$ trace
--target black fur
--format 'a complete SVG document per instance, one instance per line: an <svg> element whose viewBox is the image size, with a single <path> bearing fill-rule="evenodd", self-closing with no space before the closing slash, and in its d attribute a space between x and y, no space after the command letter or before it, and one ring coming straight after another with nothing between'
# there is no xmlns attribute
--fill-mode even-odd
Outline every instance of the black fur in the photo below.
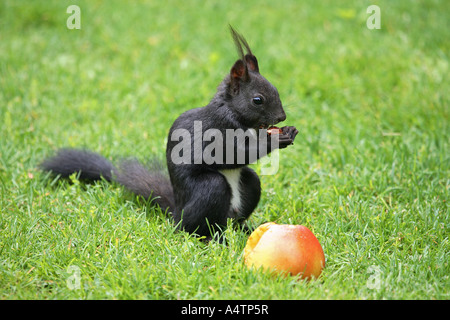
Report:
<svg viewBox="0 0 450 320"><path fill-rule="evenodd" d="M103 177L106 181L112 181L112 175L116 170L114 166L105 158L95 153L85 150L63 149L58 151L57 155L44 161L40 166L41 169L45 171L52 171L55 175L59 175L63 178L67 178L74 173L80 173L79 179L82 180L92 181L99 180Z"/></svg>
<svg viewBox="0 0 450 320"><path fill-rule="evenodd" d="M124 161L120 164L116 179L117 183L118 182L134 193L152 201L161 207L162 212L174 207L174 202L173 189L169 179L163 172L166 171L157 163L153 163L152 167L148 169L141 164L137 160L133 159Z"/></svg>
<svg viewBox="0 0 450 320"><path fill-rule="evenodd" d="M259 202L261 192L260 181L256 173L247 166L251 161L249 156L255 147L246 140L244 144L239 144L234 140L232 147L235 157L232 163L219 162L206 163L204 159L199 163L175 164L172 158L172 152L179 142L170 138L176 129L184 129L191 134L191 157L193 161L195 146L194 121L202 121L202 133L209 129L218 129L225 137L227 129L239 129L243 130L265 128L286 119L277 89L260 74L258 62L245 39L230 26L232 35L240 56L218 88L216 94L207 106L189 110L178 117L170 129L166 152L167 165L170 181L159 167L150 171L134 160L125 161L116 168L107 160L101 156L88 151L63 149L54 157L47 160L41 165L42 169L66 177L75 172L80 172L80 179L97 180L102 177L108 181L115 180L133 192L147 199L152 199L164 210L170 211L179 228L191 233L209 237L211 232L227 225L227 219L232 218L239 222L245 221L251 214ZM283 127L279 139L279 149L292 144L298 132L294 127ZM236 175L238 188L233 193L232 184L227 174ZM266 154L272 150L271 141L267 135L267 149L261 153L257 152L258 156ZM238 163L236 157L239 151L246 155L244 163ZM233 208L232 203L236 197L241 200ZM203 141L201 147L203 151L209 144ZM224 146L223 154L225 159L227 150ZM263 103L257 104L255 98Z"/></svg>
<svg viewBox="0 0 450 320"><path fill-rule="evenodd" d="M110 182L114 180L124 186L129 190L147 200L151 200L160 207L164 211L173 206L174 201L172 186L168 177L164 173L164 168L156 162L152 163L151 167L147 168L134 159L129 159L121 162L117 168L109 161L100 155L87 150L69 149L60 149L55 156L45 160L40 166L41 170L52 172L53 175L58 175L62 178L67 178L74 173L79 173L79 179L83 181L95 181L103 179Z"/></svg>

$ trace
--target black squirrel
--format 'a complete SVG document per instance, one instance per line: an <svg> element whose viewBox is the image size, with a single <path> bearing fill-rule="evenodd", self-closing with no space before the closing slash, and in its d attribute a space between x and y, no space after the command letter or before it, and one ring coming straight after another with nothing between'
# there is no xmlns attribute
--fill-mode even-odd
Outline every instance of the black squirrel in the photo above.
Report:
<svg viewBox="0 0 450 320"><path fill-rule="evenodd" d="M169 178L164 174L164 169L157 167L147 169L136 160L125 160L117 168L102 156L86 150L72 149L61 149L55 156L45 160L40 166L42 170L66 178L75 173L79 173L79 179L91 181L102 179L117 182L136 194L152 201L164 211L169 212L179 228L185 231L210 238L212 233L227 225L227 219L231 218L240 223L244 222L251 214L259 202L261 193L260 180L256 173L246 165L277 148L284 148L292 144L298 132L294 126L283 127L278 135L269 135L265 129L286 119L277 89L259 73L258 61L251 51L246 40L230 26L231 34L241 57L233 65L230 72L218 87L217 92L208 105L186 111L177 118L170 129L166 152L167 165ZM224 136L231 131L245 133L244 139L239 139L237 135L223 144L218 144L211 154L216 161L199 158L196 152L203 152L214 142L202 136L211 129ZM174 161L174 155L187 161ZM250 143L257 138L265 143ZM188 148L179 150L182 141Z"/></svg>

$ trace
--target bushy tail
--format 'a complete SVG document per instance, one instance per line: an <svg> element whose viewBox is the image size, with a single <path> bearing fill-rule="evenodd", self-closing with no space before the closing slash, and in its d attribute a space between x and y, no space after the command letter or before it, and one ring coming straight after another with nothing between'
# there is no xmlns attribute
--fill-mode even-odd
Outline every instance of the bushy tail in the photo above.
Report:
<svg viewBox="0 0 450 320"><path fill-rule="evenodd" d="M125 160L120 164L118 172L115 178L116 181L121 184L134 193L143 197L146 199L152 199L153 202L158 204L161 208L164 211L170 208L174 211L174 198L172 185L168 177L163 173L164 169L157 163L153 163L150 171L136 160Z"/></svg>
<svg viewBox="0 0 450 320"><path fill-rule="evenodd" d="M47 159L39 166L42 170L50 172L63 178L67 178L74 173L79 173L79 180L93 181L103 179L110 181L115 181L121 184L134 193L159 205L163 211L174 207L174 202L173 189L169 179L163 172L163 168L159 165L155 164L149 169L146 168L136 160L125 160L117 168L109 161L100 155L86 150L70 149L61 149L55 156Z"/></svg>
<svg viewBox="0 0 450 320"><path fill-rule="evenodd" d="M99 180L103 177L106 181L112 181L112 177L117 171L113 164L103 157L95 153L86 150L68 149L61 149L55 156L47 159L39 166L42 170L51 172L55 175L59 175L63 178L67 178L74 173L80 173L79 179L82 180L92 181Z"/></svg>

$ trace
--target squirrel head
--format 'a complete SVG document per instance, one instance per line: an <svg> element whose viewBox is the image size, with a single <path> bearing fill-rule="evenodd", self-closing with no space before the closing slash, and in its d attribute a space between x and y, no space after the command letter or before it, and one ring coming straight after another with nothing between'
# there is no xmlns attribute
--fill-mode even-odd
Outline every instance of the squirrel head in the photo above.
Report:
<svg viewBox="0 0 450 320"><path fill-rule="evenodd" d="M230 26L230 30L237 49L240 54L241 58L236 61L232 67L229 76L225 79L227 93L230 107L237 116L239 121L247 127L257 129L262 127L266 128L269 126L285 120L286 116L277 90L271 83L260 74L257 58L253 55L247 42L243 36L238 33ZM243 46L246 50L246 54L244 54Z"/></svg>

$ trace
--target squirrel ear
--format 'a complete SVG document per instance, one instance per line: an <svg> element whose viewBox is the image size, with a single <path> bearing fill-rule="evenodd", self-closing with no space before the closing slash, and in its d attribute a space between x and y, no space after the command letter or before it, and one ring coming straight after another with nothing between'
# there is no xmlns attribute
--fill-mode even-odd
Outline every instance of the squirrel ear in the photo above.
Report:
<svg viewBox="0 0 450 320"><path fill-rule="evenodd" d="M249 76L248 77L248 72L247 65L243 62L244 61L240 59L235 62L235 63L231 69L230 74L231 84L231 88L234 94L235 93L239 93L240 81L247 81Z"/></svg>
<svg viewBox="0 0 450 320"><path fill-rule="evenodd" d="M244 63L241 59L240 59L236 61L232 68L230 73L231 73L232 78L239 79L243 79L246 75L247 77L247 69Z"/></svg>
<svg viewBox="0 0 450 320"><path fill-rule="evenodd" d="M250 54L246 54L245 57L245 58L247 65L248 69L255 72L259 73L259 68L257 59L254 55Z"/></svg>
<svg viewBox="0 0 450 320"><path fill-rule="evenodd" d="M256 58L252 53L250 47L244 37L240 34L230 25L230 30L237 49L239 54L240 54L242 61L243 59L246 63L246 68L251 71L259 73L259 71L258 62ZM245 47L247 53L244 57L244 52L243 47Z"/></svg>

